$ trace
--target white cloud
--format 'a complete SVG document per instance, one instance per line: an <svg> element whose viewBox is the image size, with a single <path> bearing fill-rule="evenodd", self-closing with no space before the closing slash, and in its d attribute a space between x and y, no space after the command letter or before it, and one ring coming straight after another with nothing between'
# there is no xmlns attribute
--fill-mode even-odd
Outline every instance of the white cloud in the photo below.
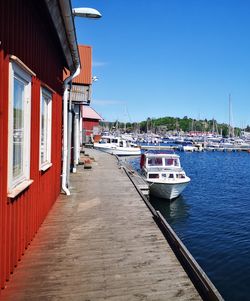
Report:
<svg viewBox="0 0 250 301"><path fill-rule="evenodd" d="M108 64L107 62L102 62L98 61L100 62L96 61L93 61L92 63L92 67L102 67Z"/></svg>

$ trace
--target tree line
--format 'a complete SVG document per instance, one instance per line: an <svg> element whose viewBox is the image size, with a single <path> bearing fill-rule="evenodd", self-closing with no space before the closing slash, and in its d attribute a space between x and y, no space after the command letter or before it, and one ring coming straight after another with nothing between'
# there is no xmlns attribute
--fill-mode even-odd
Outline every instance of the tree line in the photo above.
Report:
<svg viewBox="0 0 250 301"><path fill-rule="evenodd" d="M230 135L239 136L242 129L236 127L231 129L228 124L223 123L219 123L214 119L209 120L205 119L201 120L190 118L187 116L182 117L184 118L165 116L167 117L153 118L147 118L146 120L139 122L132 122L124 123L117 120L114 122L102 122L101 126L104 125L110 129L118 129L123 130L127 132L144 132L163 133L171 131L178 132L210 132L220 134L225 137ZM249 125L244 130L250 132L250 127Z"/></svg>

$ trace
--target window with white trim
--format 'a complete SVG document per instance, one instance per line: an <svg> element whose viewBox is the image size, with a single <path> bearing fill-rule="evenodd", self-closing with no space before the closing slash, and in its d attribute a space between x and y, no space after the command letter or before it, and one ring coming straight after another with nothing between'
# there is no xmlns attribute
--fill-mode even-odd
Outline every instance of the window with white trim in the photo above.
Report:
<svg viewBox="0 0 250 301"><path fill-rule="evenodd" d="M50 91L42 87L41 92L40 114L40 169L43 170L51 164L51 137L52 125L51 121L52 117L52 95Z"/></svg>
<svg viewBox="0 0 250 301"><path fill-rule="evenodd" d="M9 96L9 151L8 174L8 191L11 191L20 184L21 184L30 178L30 129L31 117L30 113L31 107L31 76L17 64L11 61L10 66Z"/></svg>

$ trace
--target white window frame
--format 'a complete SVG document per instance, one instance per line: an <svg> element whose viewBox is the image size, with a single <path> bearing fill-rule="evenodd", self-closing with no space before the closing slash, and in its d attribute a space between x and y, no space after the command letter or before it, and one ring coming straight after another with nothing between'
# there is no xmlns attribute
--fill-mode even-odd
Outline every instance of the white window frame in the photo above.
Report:
<svg viewBox="0 0 250 301"><path fill-rule="evenodd" d="M14 197L33 182L30 178L30 150L31 108L31 80L32 78L29 72L28 72L18 64L11 60L9 70L9 117L8 132L9 136L8 143L8 196L10 197ZM23 111L23 151L22 172L19 176L15 178L13 174L13 161L14 141L13 143L14 135L14 130L13 126L14 116L13 110L14 102L14 82L16 78L24 84Z"/></svg>
<svg viewBox="0 0 250 301"><path fill-rule="evenodd" d="M48 168L52 166L51 159L51 153L52 125L52 93L47 89L43 87L41 87L40 98L40 157L40 170L44 171L48 169ZM45 148L45 152L46 158L45 158L42 163L42 148L41 150L42 144L42 105L44 98L45 97L47 101L45 102L46 108L46 120L45 118L46 125L45 130L46 140L45 138L46 143Z"/></svg>

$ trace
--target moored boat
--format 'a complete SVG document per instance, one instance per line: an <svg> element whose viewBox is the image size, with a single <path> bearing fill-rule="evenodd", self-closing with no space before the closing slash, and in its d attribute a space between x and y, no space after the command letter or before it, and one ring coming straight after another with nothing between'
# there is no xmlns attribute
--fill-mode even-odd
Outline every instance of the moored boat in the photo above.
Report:
<svg viewBox="0 0 250 301"><path fill-rule="evenodd" d="M110 136L102 136L101 140L98 142L94 143L94 148L112 154L120 156L130 156L134 155L134 156L142 154L141 153L141 148L135 144L127 140L120 137Z"/></svg>
<svg viewBox="0 0 250 301"><path fill-rule="evenodd" d="M187 145L181 145L179 149L182 151L189 152L193 152L197 150L197 149L194 145L190 144L185 144Z"/></svg>
<svg viewBox="0 0 250 301"><path fill-rule="evenodd" d="M143 178L149 183L150 187L150 193L158 197L171 200L178 197L189 183L190 179L182 168L180 162L180 157L172 152L157 152L148 152L141 155L141 159L140 163L141 171Z"/></svg>

